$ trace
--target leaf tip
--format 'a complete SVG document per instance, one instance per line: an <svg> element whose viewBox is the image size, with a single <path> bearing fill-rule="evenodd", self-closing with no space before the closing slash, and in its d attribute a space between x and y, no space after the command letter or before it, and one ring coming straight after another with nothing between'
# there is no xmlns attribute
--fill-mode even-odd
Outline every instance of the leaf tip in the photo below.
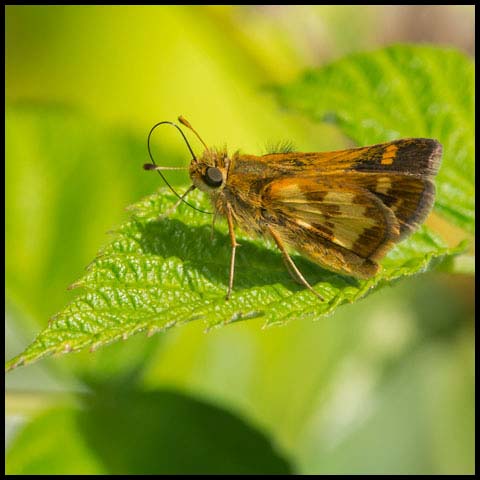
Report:
<svg viewBox="0 0 480 480"><path fill-rule="evenodd" d="M5 368L5 372L8 372L13 370L20 366L22 366L25 362L25 357L22 355L17 358L18 357L15 357L8 362L6 364Z"/></svg>

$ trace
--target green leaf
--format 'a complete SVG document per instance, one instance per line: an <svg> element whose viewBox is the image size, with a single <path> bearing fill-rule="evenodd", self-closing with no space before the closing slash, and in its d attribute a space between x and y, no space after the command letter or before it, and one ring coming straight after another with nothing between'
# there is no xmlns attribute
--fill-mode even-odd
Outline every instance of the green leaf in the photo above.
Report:
<svg viewBox="0 0 480 480"><path fill-rule="evenodd" d="M85 289L66 308L52 318L47 327L24 352L7 362L7 370L51 355L96 348L141 332L152 333L200 319L207 329L246 319L263 317L267 326L305 318L316 320L348 302L353 302L394 280L439 266L445 271L452 271L456 264L450 258L465 249L465 243L451 249L425 226L390 252L383 262L383 271L373 279L360 281L324 270L301 257L295 257L296 264L325 300L321 302L308 291L291 280L276 249L263 239L252 240L237 232L241 246L237 255L234 293L229 301L225 301L230 255L229 239L225 224L220 223L212 240L209 218L182 205L168 218L157 218L172 206L176 198L165 189L132 207L134 217L116 230L114 239L88 267L86 275L73 285ZM468 120L469 101L463 93L451 94L442 104L439 87L432 88L447 73L456 67L462 80L469 70L470 63L458 53L425 47L394 47L378 52L352 56L310 74L295 85L278 90L282 101L316 118L323 118L328 110L333 110L344 130L361 143L372 143L400 136L435 136L444 143L446 151L437 183L439 194L437 208L468 229L473 225L472 141ZM203 208L210 208L204 194L196 192L188 198ZM455 118L459 126L457 130L451 128ZM462 92L469 92L469 85L463 85Z"/></svg>
<svg viewBox="0 0 480 480"><path fill-rule="evenodd" d="M33 337L33 333L45 327L49 317L63 308L73 297L66 287L83 274L85 267L92 259L100 246L108 240L104 233L125 218L124 207L158 188L158 176L142 173L141 164L147 160L144 127L138 132L107 124L78 109L62 104L25 101L7 105L6 109L5 228L6 266L5 270L7 323L17 342L8 337L6 344L6 360L22 350ZM122 372L144 362L148 351L164 339L159 336L146 343L143 339L125 344L121 343L94 356L86 354L97 379L100 374L112 379L113 371ZM186 160L183 142L166 129L166 133L154 138L153 153L166 164L177 165ZM68 366L63 363L61 367L72 372L72 362L77 363L76 374L87 367L81 356L74 356ZM187 172L169 172L169 180L174 184L187 182Z"/></svg>
<svg viewBox="0 0 480 480"><path fill-rule="evenodd" d="M6 110L6 205L5 216L6 268L5 276L7 298L19 309L43 325L47 317L64 306L67 301L65 286L79 276L105 239L104 232L123 219L123 206L136 201L158 185L157 179L141 173L141 164L145 156L145 138L117 128L107 127L86 114L69 107L53 104L22 103L8 106ZM177 165L184 159L161 141L154 151L161 158L166 158Z"/></svg>
<svg viewBox="0 0 480 480"><path fill-rule="evenodd" d="M307 115L317 121L335 121L344 132L359 145L368 145L405 137L426 137L438 139L444 146L443 160L437 179L436 211L450 221L470 232L474 231L474 67L472 60L456 50L425 46L397 45L372 52L352 54L319 69L310 71L292 84L274 89L282 105Z"/></svg>
<svg viewBox="0 0 480 480"><path fill-rule="evenodd" d="M49 355L96 348L143 331L149 335L194 320L203 320L207 329L237 321L263 316L267 326L301 318L317 319L332 312L341 304L354 301L400 277L424 271L464 248L450 249L425 227L397 247L385 258L383 272L369 281L360 281L329 272L300 257L293 257L298 266L324 298L323 303L309 291L293 282L285 269L280 255L273 246L261 239L251 240L240 232L234 292L230 300L225 300L230 254L229 240L226 225L220 222L212 240L210 218L184 205L168 218L159 219L159 214L168 210L176 200L173 195L163 190L134 206L132 219L117 229L114 240L106 246L89 266L86 275L72 286L85 290L65 308L51 319L47 327L24 352L7 362L7 370ZM208 208L207 200L202 193L194 192L188 200L200 208Z"/></svg>
<svg viewBox="0 0 480 480"><path fill-rule="evenodd" d="M154 391L146 392L115 390L96 394L82 402L82 406L60 407L44 412L24 428L7 451L7 474L221 474L290 474L293 468L273 447L267 436L252 427L236 416L220 408L179 393L164 391Z"/></svg>

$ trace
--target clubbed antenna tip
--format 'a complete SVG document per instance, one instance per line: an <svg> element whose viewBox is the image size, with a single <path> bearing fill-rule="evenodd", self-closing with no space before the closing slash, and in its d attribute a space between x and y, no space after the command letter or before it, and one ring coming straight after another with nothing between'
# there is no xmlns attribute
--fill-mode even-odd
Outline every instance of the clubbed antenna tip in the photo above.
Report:
<svg viewBox="0 0 480 480"><path fill-rule="evenodd" d="M155 164L149 163L147 163L142 166L146 170L155 170L159 171L168 170L188 170L189 167L177 167L163 166L159 166Z"/></svg>

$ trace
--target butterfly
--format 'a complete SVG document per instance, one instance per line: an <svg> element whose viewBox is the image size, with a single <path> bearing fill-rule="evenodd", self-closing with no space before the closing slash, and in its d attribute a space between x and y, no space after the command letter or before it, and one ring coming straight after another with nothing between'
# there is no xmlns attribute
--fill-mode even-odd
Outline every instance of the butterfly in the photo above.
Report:
<svg viewBox="0 0 480 480"><path fill-rule="evenodd" d="M289 250L294 249L321 266L338 273L364 279L375 276L380 268L379 262L395 244L406 238L422 224L433 206L435 195L434 178L438 171L442 155L442 146L437 140L426 138L407 138L369 146L321 153L281 152L257 156L208 147L185 117L179 117L179 122L192 131L206 148L201 156L195 155L182 129L172 122L160 122L153 127L148 138L148 147L152 162L144 165L146 170L157 170L168 184L161 171L183 167L162 167L155 164L150 149L150 138L154 129L161 124L171 124L180 131L192 155L188 170L193 185L180 197L175 208L195 187L209 195L215 215L225 216L228 224L231 247L230 273L226 298L230 297L233 288L236 247L235 225L250 234L271 237L280 251L288 271L295 280L322 298L304 277L291 258Z"/></svg>

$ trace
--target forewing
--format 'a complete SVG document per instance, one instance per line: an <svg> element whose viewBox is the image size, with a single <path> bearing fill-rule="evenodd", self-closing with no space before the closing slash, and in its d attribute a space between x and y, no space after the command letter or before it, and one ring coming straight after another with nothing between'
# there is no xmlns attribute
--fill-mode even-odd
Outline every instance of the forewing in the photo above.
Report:
<svg viewBox="0 0 480 480"><path fill-rule="evenodd" d="M320 174L337 174L350 171L398 173L426 177L433 177L439 169L442 152L442 145L434 139L420 138L409 138L363 147L330 152L310 153L299 153L295 152L284 154L272 154L259 157L271 165L276 165L281 170L303 173L307 170L314 169Z"/></svg>

